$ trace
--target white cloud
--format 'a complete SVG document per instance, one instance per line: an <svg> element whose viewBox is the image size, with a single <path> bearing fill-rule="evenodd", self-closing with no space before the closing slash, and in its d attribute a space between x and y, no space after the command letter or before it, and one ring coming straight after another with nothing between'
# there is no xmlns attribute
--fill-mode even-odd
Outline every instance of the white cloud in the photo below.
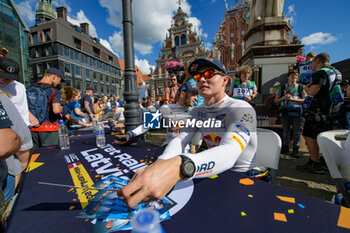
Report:
<svg viewBox="0 0 350 233"><path fill-rule="evenodd" d="M100 39L100 43L109 50L114 53L118 56L119 56L113 49L111 45L108 41L104 39Z"/></svg>
<svg viewBox="0 0 350 233"><path fill-rule="evenodd" d="M302 44L309 45L323 45L332 43L338 40L338 38L334 36L333 36L329 33L317 32L305 37L301 38Z"/></svg>
<svg viewBox="0 0 350 233"><path fill-rule="evenodd" d="M295 6L294 5L290 5L289 7L288 5L288 12L286 13L286 17L290 22L292 24L296 22L295 20L296 16Z"/></svg>
<svg viewBox="0 0 350 233"><path fill-rule="evenodd" d="M31 1L27 1L21 2L17 4L18 9L23 17L23 18L29 22L34 23L35 21L35 5L36 1L32 0Z"/></svg>
<svg viewBox="0 0 350 233"><path fill-rule="evenodd" d="M195 29L198 34L199 35L204 38L207 38L208 36L208 34L203 32L203 30L201 26L201 22L198 18L194 17L189 17L189 22L193 24L193 30Z"/></svg>
<svg viewBox="0 0 350 233"><path fill-rule="evenodd" d="M134 36L135 48L140 54L144 55L152 53L153 44L161 42L165 39L165 35L171 24L172 18L178 7L177 1L171 0L136 0L133 5L133 13L132 11L134 26ZM121 1L99 0L100 6L107 8L108 14L107 22L121 30L122 28L122 5ZM200 20L194 17L189 21L198 27L197 32L203 34L202 37L207 37L207 34L203 33ZM182 10L191 15L191 7L186 0L183 0L181 6ZM120 47L115 40L114 43L110 40L114 49L113 44L116 44ZM119 49L118 52L122 52Z"/></svg>
<svg viewBox="0 0 350 233"><path fill-rule="evenodd" d="M114 50L118 52L118 54L122 54L124 53L123 44L123 37L121 32L114 32L114 34L108 38L110 43L111 43L111 46Z"/></svg>
<svg viewBox="0 0 350 233"><path fill-rule="evenodd" d="M36 22L35 21L36 8L38 1L36 0L28 0L20 2L16 1L16 3L17 7L20 12L22 16L27 22L28 24ZM28 26L30 26L29 24Z"/></svg>
<svg viewBox="0 0 350 233"><path fill-rule="evenodd" d="M143 74L150 74L150 68L152 67L154 71L155 67L155 66L150 65L148 60L144 59L140 59L136 58L135 61L135 65L140 69Z"/></svg>
<svg viewBox="0 0 350 233"><path fill-rule="evenodd" d="M96 27L94 26L90 20L86 17L84 12L82 11L84 10L80 10L77 14L76 16L67 16L68 21L73 24L76 25L80 26L80 23L88 23L89 25L89 32L90 36L95 37L97 37Z"/></svg>
<svg viewBox="0 0 350 233"><path fill-rule="evenodd" d="M54 8L62 7L62 6L66 7L68 12L71 12L72 8L70 6L70 2L66 0L54 0L52 1L52 5L55 11L56 9Z"/></svg>

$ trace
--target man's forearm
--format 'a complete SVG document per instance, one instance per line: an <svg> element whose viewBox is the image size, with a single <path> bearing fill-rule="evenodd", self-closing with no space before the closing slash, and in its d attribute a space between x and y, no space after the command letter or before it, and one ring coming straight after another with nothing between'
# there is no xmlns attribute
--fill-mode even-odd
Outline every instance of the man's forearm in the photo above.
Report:
<svg viewBox="0 0 350 233"><path fill-rule="evenodd" d="M92 111L89 106L89 102L85 101L84 102L84 106L88 114L91 115L93 114Z"/></svg>

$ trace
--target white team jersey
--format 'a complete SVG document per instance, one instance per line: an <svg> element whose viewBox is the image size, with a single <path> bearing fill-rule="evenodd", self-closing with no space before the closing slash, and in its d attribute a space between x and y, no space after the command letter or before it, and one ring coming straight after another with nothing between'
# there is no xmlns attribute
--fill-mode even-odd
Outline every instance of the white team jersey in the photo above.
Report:
<svg viewBox="0 0 350 233"><path fill-rule="evenodd" d="M159 110L162 115L161 114L162 121L165 125L170 127L166 128L167 132L165 142L161 145L163 146L167 145L173 138L179 135L181 131L181 127L178 126L180 125L172 124L180 121L184 121L192 116L190 114L191 107L187 109L183 107L178 104L167 104L169 105L165 105L161 106ZM145 129L142 124L132 131L136 137L137 136L148 131L148 129Z"/></svg>
<svg viewBox="0 0 350 233"><path fill-rule="evenodd" d="M168 145L160 159L168 159L176 156L182 154L183 149L197 131L200 131L209 148L202 152L195 154L186 154L186 156L192 159L196 166L196 171L194 177L209 177L229 169L238 172L245 172L255 167L258 167L258 162L255 155L257 144L256 121L256 115L255 111L251 105L244 101L235 99L225 96L222 100L210 106L201 105L193 109L191 112L192 119L203 121L210 119L221 121L221 127L217 128L183 128L180 135L172 140Z"/></svg>

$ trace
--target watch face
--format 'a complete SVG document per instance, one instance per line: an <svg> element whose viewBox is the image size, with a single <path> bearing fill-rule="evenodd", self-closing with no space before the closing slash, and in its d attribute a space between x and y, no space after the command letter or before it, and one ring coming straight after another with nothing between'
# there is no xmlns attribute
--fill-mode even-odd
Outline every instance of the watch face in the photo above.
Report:
<svg viewBox="0 0 350 233"><path fill-rule="evenodd" d="M191 176L193 175L195 171L195 167L193 162L188 161L188 162L185 163L183 167L185 175L187 176Z"/></svg>

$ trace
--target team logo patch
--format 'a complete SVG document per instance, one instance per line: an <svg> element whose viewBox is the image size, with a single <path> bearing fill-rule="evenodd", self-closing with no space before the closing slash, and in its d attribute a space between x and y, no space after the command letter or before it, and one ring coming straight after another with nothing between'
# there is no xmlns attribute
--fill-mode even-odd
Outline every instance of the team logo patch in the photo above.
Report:
<svg viewBox="0 0 350 233"><path fill-rule="evenodd" d="M221 120L225 119L226 115L227 114L221 114L215 117L216 120Z"/></svg>
<svg viewBox="0 0 350 233"><path fill-rule="evenodd" d="M206 117L206 113L200 112L198 112L198 117L206 118L204 117Z"/></svg>

